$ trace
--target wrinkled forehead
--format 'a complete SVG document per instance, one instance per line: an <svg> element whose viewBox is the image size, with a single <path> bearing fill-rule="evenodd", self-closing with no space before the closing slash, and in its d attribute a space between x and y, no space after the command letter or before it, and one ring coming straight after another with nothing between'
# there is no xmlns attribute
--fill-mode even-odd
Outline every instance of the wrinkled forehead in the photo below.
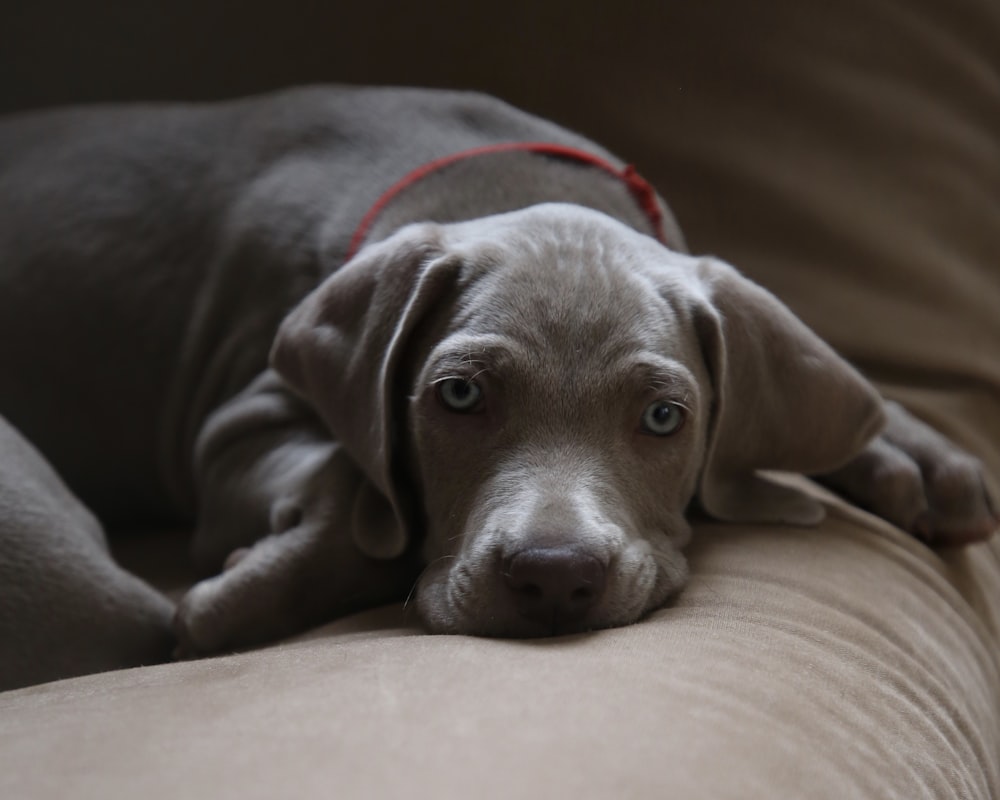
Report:
<svg viewBox="0 0 1000 800"><path fill-rule="evenodd" d="M548 205L456 226L448 251L462 260L461 299L454 318L455 327L467 333L504 334L543 347L593 354L615 348L657 350L687 337L677 307L683 305L683 263L673 263L678 257L655 241L599 213L571 207ZM663 292L664 275L669 283L678 283L676 292Z"/></svg>
<svg viewBox="0 0 1000 800"><path fill-rule="evenodd" d="M666 374L700 360L691 324L685 324L683 264L657 242L597 213L571 207L548 206L457 226L450 237L448 253L461 260L460 296L438 353L480 342L506 343L491 349L503 355L516 349L516 364L550 373L555 369L583 380L603 379L626 369L635 373ZM664 280L669 286L676 271L677 291L664 291Z"/></svg>

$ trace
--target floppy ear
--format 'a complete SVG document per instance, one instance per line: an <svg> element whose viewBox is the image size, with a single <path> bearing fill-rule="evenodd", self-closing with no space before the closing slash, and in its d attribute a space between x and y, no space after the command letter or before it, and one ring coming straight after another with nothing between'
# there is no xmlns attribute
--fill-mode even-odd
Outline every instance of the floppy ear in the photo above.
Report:
<svg viewBox="0 0 1000 800"><path fill-rule="evenodd" d="M821 505L801 492L773 482L757 473L760 469L819 474L843 465L859 452L884 424L881 398L865 379L802 323L778 299L722 262L703 258L696 267L705 295L695 303L695 325L714 385L714 405L699 493L700 503L711 516L730 521L816 524L825 516Z"/></svg>
<svg viewBox="0 0 1000 800"><path fill-rule="evenodd" d="M448 259L440 259L442 248L438 226L427 224L407 227L385 241L369 246L325 281L298 305L281 324L271 352L271 365L314 408L336 439L340 441L368 479L354 499L352 534L360 551L373 558L392 558L402 554L408 545L407 514L393 478L394 408L399 361L412 331L435 301L449 289L454 271Z"/></svg>

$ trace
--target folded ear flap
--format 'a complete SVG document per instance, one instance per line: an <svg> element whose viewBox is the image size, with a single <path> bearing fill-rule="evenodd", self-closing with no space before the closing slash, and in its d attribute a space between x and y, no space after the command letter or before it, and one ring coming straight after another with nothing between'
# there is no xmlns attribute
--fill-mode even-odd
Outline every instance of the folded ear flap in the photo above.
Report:
<svg viewBox="0 0 1000 800"><path fill-rule="evenodd" d="M881 398L863 377L812 332L775 297L722 262L704 258L696 267L705 295L696 302L695 324L713 381L714 405L698 499L711 516L730 521L817 524L824 516L823 506L801 492L768 480L757 473L758 469L820 474L842 465L856 455L884 424Z"/></svg>
<svg viewBox="0 0 1000 800"><path fill-rule="evenodd" d="M442 248L438 227L430 224L408 227L386 240L368 247L322 283L287 316L279 328L271 353L271 365L317 412L336 439L340 441L368 479L354 499L352 534L361 552L375 558L392 558L402 554L408 545L407 515L393 479L394 399L398 397L395 384L400 358L412 332L431 306L452 284L453 270L448 259L440 259Z"/></svg>

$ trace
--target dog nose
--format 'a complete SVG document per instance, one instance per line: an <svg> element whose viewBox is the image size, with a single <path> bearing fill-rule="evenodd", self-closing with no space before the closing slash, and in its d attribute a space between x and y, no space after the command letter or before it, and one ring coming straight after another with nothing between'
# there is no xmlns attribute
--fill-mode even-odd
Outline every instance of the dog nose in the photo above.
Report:
<svg viewBox="0 0 1000 800"><path fill-rule="evenodd" d="M522 550L507 559L504 566L504 580L522 617L551 626L553 633L562 625L580 621L600 598L605 588L605 565L592 555L572 546L536 547Z"/></svg>

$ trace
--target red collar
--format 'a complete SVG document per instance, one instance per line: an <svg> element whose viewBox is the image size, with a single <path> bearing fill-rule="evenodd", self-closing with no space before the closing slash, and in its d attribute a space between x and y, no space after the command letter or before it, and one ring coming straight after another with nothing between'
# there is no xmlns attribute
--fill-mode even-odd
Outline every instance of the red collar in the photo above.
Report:
<svg viewBox="0 0 1000 800"><path fill-rule="evenodd" d="M379 214L399 193L428 175L456 162L479 156L512 151L524 151L576 161L600 169L624 182L638 205L652 224L656 237L663 244L668 244L663 225L663 213L652 186L636 172L631 164L622 169L597 156L576 148L544 142L515 142L490 145L461 151L429 162L413 170L386 190L371 207L361 220L351 239L347 257L348 261L357 253Z"/></svg>

